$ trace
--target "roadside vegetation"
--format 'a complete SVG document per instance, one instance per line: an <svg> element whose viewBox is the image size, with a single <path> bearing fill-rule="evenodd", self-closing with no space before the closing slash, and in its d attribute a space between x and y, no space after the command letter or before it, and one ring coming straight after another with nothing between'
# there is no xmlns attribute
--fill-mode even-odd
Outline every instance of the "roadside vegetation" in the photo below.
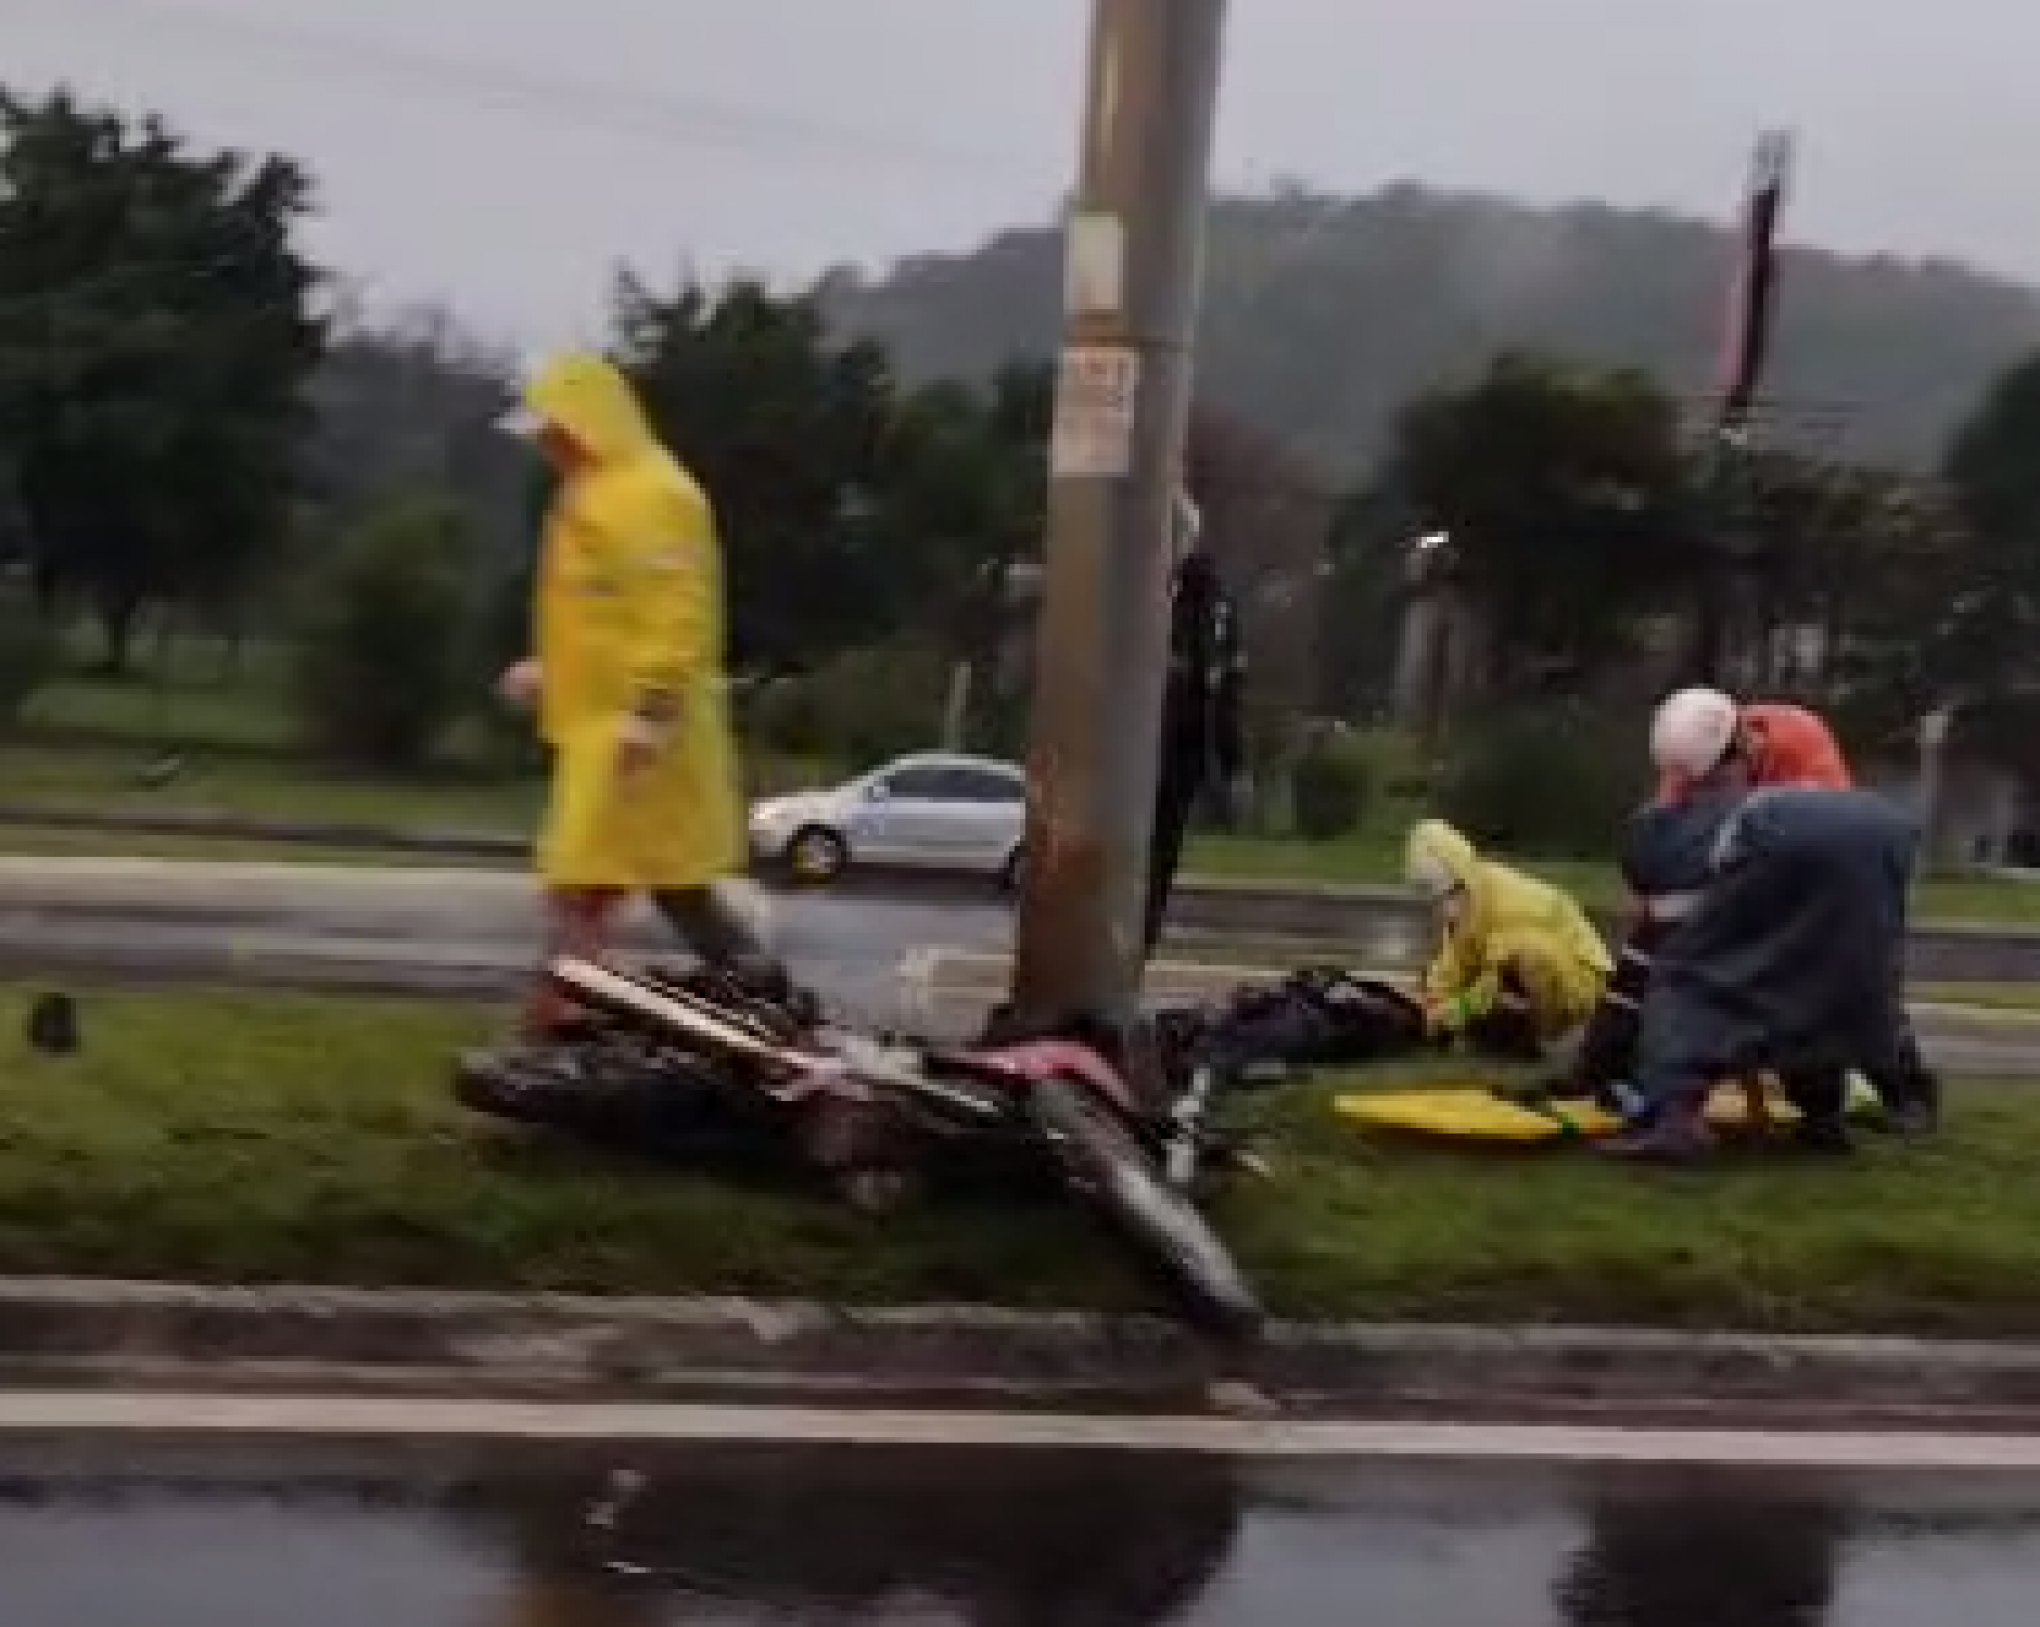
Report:
<svg viewBox="0 0 2040 1627"><path fill-rule="evenodd" d="M84 1051L64 1059L18 1050L0 1080L0 1273L669 1293L712 1292L890 1302L1140 1306L1147 1300L1114 1251L1062 1206L960 1198L873 1219L776 1180L642 1164L504 1130L461 1113L446 1090L452 1055L499 1030L501 1015L483 1008L378 1000L106 992L83 996ZM1752 1155L1688 1176L1606 1168L1578 1149L1470 1156L1362 1139L1328 1110L1338 1089L1411 1082L1406 1072L1379 1078L1330 1078L1247 1103L1263 1117L1274 1181L1237 1188L1219 1206L1221 1225L1279 1313L1296 1317L1612 1321L1808 1330L1867 1329L2010 1336L2040 1333L2032 1285L2040 1269L2040 1092L2015 1082L1959 1086L1945 1139L1926 1146L1868 1141L1860 1159L1836 1163ZM12 1033L26 995L16 990L0 1008Z"/></svg>

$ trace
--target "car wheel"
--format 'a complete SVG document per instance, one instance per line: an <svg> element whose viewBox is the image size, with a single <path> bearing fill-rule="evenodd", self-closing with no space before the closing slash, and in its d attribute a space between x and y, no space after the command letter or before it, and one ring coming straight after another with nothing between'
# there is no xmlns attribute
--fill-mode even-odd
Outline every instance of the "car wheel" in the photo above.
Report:
<svg viewBox="0 0 2040 1627"><path fill-rule="evenodd" d="M822 826L807 826L797 831L786 844L782 857L788 873L796 883L807 885L823 885L835 879L847 868L850 856L846 841L837 833Z"/></svg>
<svg viewBox="0 0 2040 1627"><path fill-rule="evenodd" d="M1017 894L1025 882L1026 860L1024 846L1016 845L1007 856L999 875L999 886L1002 892L1009 894Z"/></svg>

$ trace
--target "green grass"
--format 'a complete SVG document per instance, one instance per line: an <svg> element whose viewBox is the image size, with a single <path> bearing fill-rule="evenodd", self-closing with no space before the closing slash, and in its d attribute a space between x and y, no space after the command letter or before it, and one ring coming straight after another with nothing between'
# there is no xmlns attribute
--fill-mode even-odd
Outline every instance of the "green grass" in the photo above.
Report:
<svg viewBox="0 0 2040 1627"><path fill-rule="evenodd" d="M1994 982L1966 983L1929 982L1914 984L1909 992L1915 1001L1955 1004L2009 1012L2040 1012L2040 985Z"/></svg>
<svg viewBox="0 0 2040 1627"><path fill-rule="evenodd" d="M139 651L145 670L116 681L82 667L32 700L26 719L44 731L39 743L0 746L0 802L61 811L84 808L103 813L220 814L404 828L460 829L521 835L533 828L542 793L536 779L462 771L469 754L454 749L449 771L407 778L337 771L288 754L294 728L282 699L287 674L284 653L274 645L252 643L237 673L217 647L196 639ZM1329 843L1208 836L1193 841L1186 868L1200 876L1271 881L1391 885L1400 877L1401 827L1421 811L1402 798L1384 795L1372 830ZM1922 883L1917 912L1926 920L2040 925L2040 886L1947 876ZM748 753L746 763L754 795L825 783L841 776L835 765ZM1538 863L1529 865L1595 905L1618 903L1623 889L1607 864ZM104 741L176 740L187 759L187 773L159 788L138 783L149 752ZM1376 730L1364 738L1384 785L1406 781L1419 766L1412 745ZM122 838L120 848L144 851Z"/></svg>
<svg viewBox="0 0 2040 1627"><path fill-rule="evenodd" d="M294 732L286 711L273 697L277 692L256 669L237 679L178 670L161 679L149 674L123 681L82 673L33 697L24 712L24 721L50 732L186 740L235 747L288 747Z"/></svg>
<svg viewBox="0 0 2040 1627"><path fill-rule="evenodd" d="M1281 1200L1243 1207L1230 1235L1292 1307L1369 1316L1718 1325L1802 1331L1896 1331L2026 1336L2040 1329L2040 1312L2023 1302L2020 1280L2040 1263L2040 1247L2025 1240L2040 1214L2028 1173L2040 1151L2040 1090L2020 1081L1963 1082L1954 1092L1949 1133L1931 1145L1867 1139L1858 1159L1832 1162L1750 1151L1725 1155L1717 1169L1685 1174L1608 1167L1583 1150L1544 1147L1464 1153L1368 1137L1326 1121L1325 1100L1342 1086L1337 1080L1300 1092L1278 1110L1288 1152ZM1356 1076L1344 1088L1381 1084Z"/></svg>
<svg viewBox="0 0 2040 1627"><path fill-rule="evenodd" d="M405 828L457 828L518 834L532 829L542 793L537 776L481 771L458 740L444 769L414 776L376 775L320 765L290 751L298 733L285 701L287 672L283 655L274 645L252 644L238 671L207 641L186 639L161 650L150 644L136 651L142 669L119 680L93 670L82 660L90 642L81 642L79 667L32 698L23 717L33 737L0 746L0 802L61 812L78 808L104 815L225 815ZM184 758L184 771L163 785L146 783L143 774L157 755L155 740Z"/></svg>
<svg viewBox="0 0 2040 1627"><path fill-rule="evenodd" d="M433 828L517 834L532 829L543 793L538 781L453 775L407 779L383 778L284 759L188 756L183 772L164 785L145 785L140 777L149 759L136 753L101 749L15 745L0 747L0 800L17 807L90 810L99 814L238 815L288 822L299 821L411 829Z"/></svg>
<svg viewBox="0 0 2040 1627"><path fill-rule="evenodd" d="M268 842L200 835L171 835L98 831L60 826L21 826L0 824L0 856L52 856L90 858L145 858L214 863L249 862L389 868L468 869L491 870L515 867L514 858L495 859L406 850L373 849L290 842Z"/></svg>
<svg viewBox="0 0 2040 1627"><path fill-rule="evenodd" d="M67 813L169 817L235 816L284 823L340 824L395 831L443 831L523 838L536 828L545 793L541 778L445 773L404 778L341 770L294 758L187 755L183 770L165 784L145 784L148 755L105 748L15 744L0 746L0 805L49 814L52 827ZM826 771L807 761L756 757L745 765L754 794L763 795L826 782ZM97 838L110 849L129 850L132 837L109 832Z"/></svg>
<svg viewBox="0 0 2040 1627"><path fill-rule="evenodd" d="M1364 834L1326 843L1222 836L1201 836L1190 845L1185 867L1195 874L1220 879L1388 886L1400 883L1402 856L1400 837ZM1921 920L2040 925L2040 886L1987 878L1934 876L1921 881L1916 894L1915 912ZM1618 906L1625 896L1621 880L1611 865L1605 863L1531 860L1521 866L1562 886L1589 905L1604 907Z"/></svg>
<svg viewBox="0 0 2040 1627"><path fill-rule="evenodd" d="M1134 1305L1144 1298L1113 1252L1063 1209L952 1203L876 1220L785 1189L627 1164L472 1123L450 1104L444 1084L448 1057L495 1026L490 1012L417 1004L187 994L86 996L84 1055L56 1060L18 1053L0 1078L0 1273L97 1274L220 1281L302 1281L817 1296L860 1301ZM1220 1208L1225 1230L1280 1312L1300 1316L1583 1320L2022 1335L2039 1332L2040 1088L1978 1085L1956 1097L1949 1136L1929 1146L1872 1143L1859 1160L1836 1164L1738 1158L1707 1174L1671 1175L1605 1167L1578 1150L1472 1157L1366 1141L1328 1113L1334 1081L1276 1097L1266 1128L1278 1179L1234 1191ZM0 1015L11 1029L20 996L10 995Z"/></svg>
<svg viewBox="0 0 2040 1627"><path fill-rule="evenodd" d="M65 639L66 667L58 679L30 698L23 720L51 734L175 741L229 747L280 749L291 745L297 733L288 702L291 677L289 648L273 639L249 638L237 655L216 638L188 635L167 640L143 639L132 650L132 670L117 677L103 670L104 646L92 630L82 626L70 628Z"/></svg>

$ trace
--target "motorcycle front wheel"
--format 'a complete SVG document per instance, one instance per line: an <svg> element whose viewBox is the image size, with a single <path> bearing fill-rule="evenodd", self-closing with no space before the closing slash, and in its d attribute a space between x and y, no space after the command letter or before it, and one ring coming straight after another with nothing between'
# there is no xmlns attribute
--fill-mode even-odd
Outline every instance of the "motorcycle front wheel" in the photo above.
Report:
<svg viewBox="0 0 2040 1627"><path fill-rule="evenodd" d="M1127 1242L1200 1331L1230 1341L1252 1340L1264 1324L1265 1311L1226 1246L1187 1194L1171 1185L1128 1127L1106 1106L1081 1087L1059 1078L1040 1081L1029 1094L1028 1108L1036 1126L1053 1151L1066 1182Z"/></svg>

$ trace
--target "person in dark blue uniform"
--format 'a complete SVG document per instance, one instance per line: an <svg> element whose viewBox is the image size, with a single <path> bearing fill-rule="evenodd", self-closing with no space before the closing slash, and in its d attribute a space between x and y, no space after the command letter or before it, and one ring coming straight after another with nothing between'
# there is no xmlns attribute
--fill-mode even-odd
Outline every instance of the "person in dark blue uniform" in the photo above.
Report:
<svg viewBox="0 0 2040 1627"><path fill-rule="evenodd" d="M1209 794L1230 798L1246 764L1243 718L1246 664L1237 610L1225 590L1214 562L1201 545L1201 517L1187 497L1178 497L1175 525L1179 558L1171 582L1169 646L1145 914L1144 948L1151 955L1160 937L1186 837L1199 800Z"/></svg>
<svg viewBox="0 0 2040 1627"><path fill-rule="evenodd" d="M1634 1085L1638 1128L1609 1145L1617 1156L1686 1161L1710 1150L1704 1107L1716 1081L1774 1071L1802 1114L1801 1139L1825 1150L1847 1149L1843 1117L1848 1072L1856 1069L1887 1090L1910 1079L1902 988L1894 972L1903 951L1918 832L1897 804L1872 792L1770 787L1743 796L1719 827L1710 860L1711 879L1696 908L1661 944L1641 1008Z"/></svg>
<svg viewBox="0 0 2040 1627"><path fill-rule="evenodd" d="M1623 845L1621 866L1637 915L1605 995L1559 1093L1593 1096L1625 1112L1633 1106L1640 1036L1656 963L1669 952L1687 953L1678 940L1714 888L1723 832L1750 797L1769 788L1849 792L1853 782L1831 733L1816 715L1785 705L1743 706L1718 691L1690 688L1667 699L1653 723L1651 756L1663 780L1657 799L1633 817ZM1889 1127L1914 1135L1931 1130L1938 1119L1940 1087L1920 1055L1903 1003L1903 921L1889 971L1891 989L1878 1008L1889 1010L1897 1031L1890 1042L1868 1046L1863 1067L1883 1103ZM1841 1106L1846 1094L1845 1073L1817 1066L1810 1075L1785 1077L1786 1092L1806 1110L1800 1137L1816 1145L1842 1147Z"/></svg>

